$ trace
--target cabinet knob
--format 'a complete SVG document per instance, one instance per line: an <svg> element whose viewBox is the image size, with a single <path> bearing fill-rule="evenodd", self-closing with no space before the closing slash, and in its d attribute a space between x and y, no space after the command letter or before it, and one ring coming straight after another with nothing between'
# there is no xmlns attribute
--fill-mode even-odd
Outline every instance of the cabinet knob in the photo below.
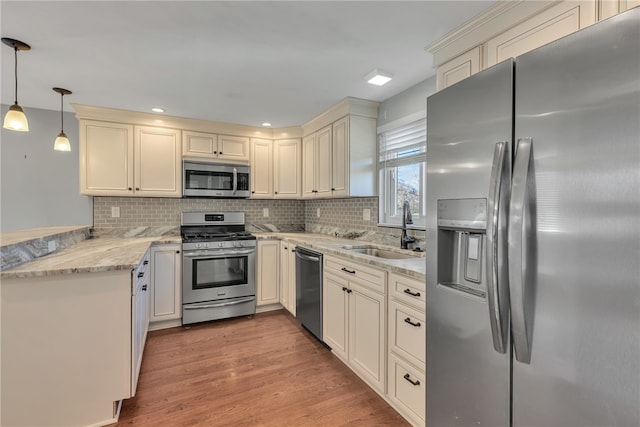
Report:
<svg viewBox="0 0 640 427"><path fill-rule="evenodd" d="M141 189L137 187L136 188L135 190L138 191Z"/></svg>
<svg viewBox="0 0 640 427"><path fill-rule="evenodd" d="M179 254L180 252L180 250L178 250L177 249L176 254Z"/></svg>
<svg viewBox="0 0 640 427"><path fill-rule="evenodd" d="M251 191L252 194L255 194L255 191Z"/></svg>
<svg viewBox="0 0 640 427"><path fill-rule="evenodd" d="M335 191L335 188L331 188L331 191Z"/></svg>
<svg viewBox="0 0 640 427"><path fill-rule="evenodd" d="M128 187L128 191L132 191L132 187Z"/></svg>
<svg viewBox="0 0 640 427"><path fill-rule="evenodd" d="M214 154L218 154L218 152L216 151L214 151Z"/></svg>
<svg viewBox="0 0 640 427"><path fill-rule="evenodd" d="M347 288L346 287L342 287L343 292L347 291Z"/></svg>
<svg viewBox="0 0 640 427"><path fill-rule="evenodd" d="M142 291L146 291L147 289L147 285L146 284L142 286Z"/></svg>
<svg viewBox="0 0 640 427"><path fill-rule="evenodd" d="M223 155L223 152L221 151L217 154Z"/></svg>
<svg viewBox="0 0 640 427"><path fill-rule="evenodd" d="M346 291L348 294L352 293L352 290L351 289L347 289Z"/></svg>
<svg viewBox="0 0 640 427"><path fill-rule="evenodd" d="M274 194L278 194L278 192L276 190Z"/></svg>

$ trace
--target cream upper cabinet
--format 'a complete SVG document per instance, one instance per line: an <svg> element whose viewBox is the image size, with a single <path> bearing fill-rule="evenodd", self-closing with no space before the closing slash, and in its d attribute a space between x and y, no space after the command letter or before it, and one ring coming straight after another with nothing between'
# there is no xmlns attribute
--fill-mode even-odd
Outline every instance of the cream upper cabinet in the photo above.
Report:
<svg viewBox="0 0 640 427"><path fill-rule="evenodd" d="M80 120L80 172L81 194L104 196L177 197L181 197L181 130L84 120Z"/></svg>
<svg viewBox="0 0 640 427"><path fill-rule="evenodd" d="M271 304L276 304L280 302L279 291L279 281L278 276L279 266L280 240L257 240L256 271L256 305L259 306Z"/></svg>
<svg viewBox="0 0 640 427"><path fill-rule="evenodd" d="M564 1L534 16L520 24L487 41L486 45L487 57L487 68L505 59L517 56L565 36L596 22L597 18L597 5L595 0L586 1Z"/></svg>
<svg viewBox="0 0 640 427"><path fill-rule="evenodd" d="M86 120L80 120L80 143L79 147L80 169L80 193L87 195L110 196L133 195L134 169L133 125Z"/></svg>
<svg viewBox="0 0 640 427"><path fill-rule="evenodd" d="M481 46L478 46L438 67L437 74L437 89L439 90L450 86L480 71L481 69L482 51Z"/></svg>
<svg viewBox="0 0 640 427"><path fill-rule="evenodd" d="M302 169L303 175L303 198L330 197L332 188L331 183L331 171L332 167L331 163L332 143L332 126L326 126L313 134L303 138L303 165Z"/></svg>
<svg viewBox="0 0 640 427"><path fill-rule="evenodd" d="M331 188L333 197L364 197L377 195L376 183L377 179L377 146L376 119L357 115L348 115L334 122L332 126L332 175Z"/></svg>
<svg viewBox="0 0 640 427"><path fill-rule="evenodd" d="M256 199L266 198L269 199L273 198L273 141L265 139L251 138L251 158L250 162L251 170L251 198Z"/></svg>
<svg viewBox="0 0 640 427"><path fill-rule="evenodd" d="M518 56L570 34L588 26L640 4L640 0L566 0L550 2L498 2L462 26L432 43L427 48L433 55L437 70L437 89L441 90L482 70L492 66L506 59Z"/></svg>
<svg viewBox="0 0 640 427"><path fill-rule="evenodd" d="M183 131L184 139L182 151L183 156L189 158L198 158L202 159L232 161L245 162L249 161L250 149L250 142L249 137L223 135L219 135L208 133L189 131Z"/></svg>
<svg viewBox="0 0 640 427"><path fill-rule="evenodd" d="M134 192L136 196L147 197L181 197L182 187L181 152L181 131L175 129L135 126L134 149L135 168Z"/></svg>
<svg viewBox="0 0 640 427"><path fill-rule="evenodd" d="M302 180L301 161L301 139L283 139L274 141L274 198L296 199L301 197L301 184Z"/></svg>

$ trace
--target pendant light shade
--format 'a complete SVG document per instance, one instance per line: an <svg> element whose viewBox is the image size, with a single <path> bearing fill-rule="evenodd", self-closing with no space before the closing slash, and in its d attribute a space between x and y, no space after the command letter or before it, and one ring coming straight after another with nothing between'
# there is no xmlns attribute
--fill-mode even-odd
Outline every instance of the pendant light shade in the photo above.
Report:
<svg viewBox="0 0 640 427"><path fill-rule="evenodd" d="M61 95L61 105L60 109L61 113L61 131L55 140L54 145L54 150L59 151L71 151L70 143L67 136L64 132L64 128L63 123L64 123L63 112L63 99L64 95L68 95L72 93L71 91L62 88L54 87L53 90Z"/></svg>
<svg viewBox="0 0 640 427"><path fill-rule="evenodd" d="M15 96L15 100L14 105L11 106L5 117L3 127L6 129L18 131L29 131L28 122L22 108L18 105L17 94L17 50L24 51L30 50L30 46L21 41L9 38L2 38L2 42L14 49Z"/></svg>

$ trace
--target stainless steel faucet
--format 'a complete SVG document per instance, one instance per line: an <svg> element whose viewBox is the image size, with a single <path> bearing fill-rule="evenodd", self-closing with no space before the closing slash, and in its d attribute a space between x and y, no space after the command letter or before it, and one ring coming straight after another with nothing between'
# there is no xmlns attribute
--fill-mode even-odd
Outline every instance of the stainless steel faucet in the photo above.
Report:
<svg viewBox="0 0 640 427"><path fill-rule="evenodd" d="M403 203L403 212L402 216L403 220L402 224L401 249L408 249L408 243L415 243L415 238L407 235L406 228L407 224L413 224L412 216L409 203L406 199Z"/></svg>

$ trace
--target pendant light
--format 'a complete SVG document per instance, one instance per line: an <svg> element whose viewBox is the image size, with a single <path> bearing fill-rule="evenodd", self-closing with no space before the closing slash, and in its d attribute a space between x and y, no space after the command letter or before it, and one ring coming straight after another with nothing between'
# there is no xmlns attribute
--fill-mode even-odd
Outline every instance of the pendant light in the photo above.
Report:
<svg viewBox="0 0 640 427"><path fill-rule="evenodd" d="M66 89L55 87L54 86L53 90L61 95L61 131L55 140L54 145L54 150L59 151L71 151L71 146L66 134L65 135L64 131L63 108L63 99L64 95L70 95L72 92Z"/></svg>
<svg viewBox="0 0 640 427"><path fill-rule="evenodd" d="M14 49L14 62L15 84L15 103L9 109L4 119L3 127L6 129L18 131L28 131L28 122L22 108L18 105L17 96L17 50L24 51L30 50L30 46L21 41L9 38L2 38L2 42Z"/></svg>

